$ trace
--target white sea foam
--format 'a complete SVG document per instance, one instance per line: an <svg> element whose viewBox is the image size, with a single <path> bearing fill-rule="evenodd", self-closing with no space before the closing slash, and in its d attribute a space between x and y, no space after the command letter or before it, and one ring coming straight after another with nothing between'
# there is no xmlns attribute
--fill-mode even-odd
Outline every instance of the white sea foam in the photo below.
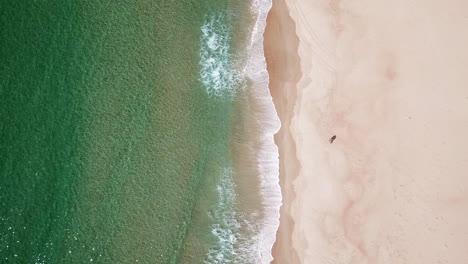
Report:
<svg viewBox="0 0 468 264"><path fill-rule="evenodd" d="M225 14L221 13L217 13L208 17L201 28L202 33L200 43L200 80L204 85L208 94L214 96L231 96L235 94L236 90L242 83L241 73L236 70L233 66L233 58L231 46L231 30Z"/></svg>
<svg viewBox="0 0 468 264"><path fill-rule="evenodd" d="M263 47L263 35L266 24L266 18L271 6L271 0L254 0L251 7L251 11L256 17L247 51L247 58L240 69L236 69L230 44L231 29L227 25L225 16L221 14L214 15L208 18L201 28L202 33L200 50L201 80L205 87L208 94L214 96L232 96L236 94L236 89L241 89L248 79L249 87L257 102L262 106L254 114L263 130L260 140L261 144L256 153L260 182L263 210L265 216L262 223L248 223L247 218L236 214L234 207L236 197L235 188L232 178L232 170L226 170L223 174L221 182L218 186L219 202L219 209L212 216L218 222L212 226L212 232L218 240L217 245L211 249L205 263L270 263L272 259L271 250L276 238L276 232L279 225L279 211L281 204L281 190L279 184L279 168L278 149L274 142L274 134L280 129L280 121L277 115L269 90L269 76L267 71ZM241 227L251 229L256 236L248 238L239 236Z"/></svg>
<svg viewBox="0 0 468 264"><path fill-rule="evenodd" d="M247 222L239 213L234 210L236 201L235 185L233 179L233 168L227 168L223 170L219 183L217 185L218 202L216 207L209 217L215 222L210 228L217 241L215 245L211 247L204 263L209 264L240 263L244 264L253 263L252 261L256 256L252 246L256 244L255 238L242 236L241 228L251 229L253 234L256 228L254 224Z"/></svg>
<svg viewBox="0 0 468 264"><path fill-rule="evenodd" d="M234 247L237 241L239 232L240 225L236 218L233 208L234 199L236 195L232 178L233 170L226 168L222 173L219 184L217 185L218 201L217 207L210 215L215 222L212 226L212 233L216 238L218 240L215 246L210 249L205 263L226 263L231 261L236 253Z"/></svg>
<svg viewBox="0 0 468 264"><path fill-rule="evenodd" d="M276 234L279 224L279 210L282 202L281 191L279 184L279 167L278 150L274 140L274 135L279 129L281 124L276 112L269 89L269 77L266 67L263 45L263 35L266 24L266 18L272 4L271 0L254 0L252 7L252 12L256 14L256 21L252 33L250 41L250 46L247 63L243 70L243 76L251 81L250 89L261 106L261 110L255 114L258 121L263 129L263 134L261 138L261 145L257 152L257 162L260 175L260 186L263 199L263 206L265 214L265 218L257 239L258 243L258 259L257 263L270 263L273 258L271 254L271 250L276 238Z"/></svg>

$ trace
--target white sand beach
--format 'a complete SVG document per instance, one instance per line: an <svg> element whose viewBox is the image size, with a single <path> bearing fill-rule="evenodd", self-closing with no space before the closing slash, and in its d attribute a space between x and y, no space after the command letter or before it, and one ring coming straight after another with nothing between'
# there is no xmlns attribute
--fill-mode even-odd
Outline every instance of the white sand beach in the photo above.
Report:
<svg viewBox="0 0 468 264"><path fill-rule="evenodd" d="M350 1L328 0L274 0L265 35L265 50L270 76L270 89L283 126L275 138L280 154L280 180L283 196L280 225L273 251L274 263L281 264L308 263L313 264L445 263L458 264L468 263L468 114L468 2L453 0L424 0L402 1L364 0ZM334 134L337 138L331 145L329 140Z"/></svg>

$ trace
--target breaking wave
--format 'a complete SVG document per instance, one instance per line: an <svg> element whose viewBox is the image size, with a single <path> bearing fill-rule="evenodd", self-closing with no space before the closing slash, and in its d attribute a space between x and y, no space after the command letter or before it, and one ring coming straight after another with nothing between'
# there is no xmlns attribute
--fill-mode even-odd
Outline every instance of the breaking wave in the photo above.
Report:
<svg viewBox="0 0 468 264"><path fill-rule="evenodd" d="M261 263L265 264L270 263L273 259L271 251L276 238L276 234L279 224L279 211L282 203L281 190L279 184L279 164L278 149L274 141L274 136L280 128L281 124L276 111L269 89L269 76L266 68L266 64L263 46L263 34L265 29L267 16L272 4L271 0L254 0L252 7L252 12L256 14L256 21L252 33L250 41L250 46L247 63L243 70L243 74L250 82L249 89L252 89L255 98L261 106L255 117L263 130L260 140L261 143L257 152L257 160L262 198L263 209L265 216L261 225L257 241L259 241L258 248L258 254L259 258L256 263Z"/></svg>
<svg viewBox="0 0 468 264"><path fill-rule="evenodd" d="M243 80L241 73L233 68L233 57L231 45L231 28L228 23L226 15L222 13L218 13L208 17L201 28L202 33L200 43L200 68L201 66L200 77L201 81L204 85L208 94L212 96L231 96L235 94L237 88L242 84Z"/></svg>
<svg viewBox="0 0 468 264"><path fill-rule="evenodd" d="M217 188L219 199L218 207L211 216L217 222L212 227L212 234L217 238L217 243L208 253L205 263L270 263L272 259L271 250L276 238L276 234L279 224L279 211L281 204L281 192L279 184L279 168L278 149L274 142L274 134L280 129L280 122L275 109L269 89L269 76L267 71L263 47L263 35L266 24L266 18L271 6L271 0L254 0L251 7L251 11L255 16L255 23L251 30L251 34L246 53L242 51L247 57L241 68L236 66L231 47L231 29L225 15L217 14L208 17L201 27L202 34L200 48L200 79L210 96L234 96L239 89L248 89L255 99L261 106L253 115L262 129L260 137L260 145L256 151L257 169L260 174L260 192L262 196L262 209L264 217L261 222L249 223L243 215L238 215L234 209L236 199L236 195L232 169L226 169ZM252 229L253 236L246 238L241 236L241 228Z"/></svg>

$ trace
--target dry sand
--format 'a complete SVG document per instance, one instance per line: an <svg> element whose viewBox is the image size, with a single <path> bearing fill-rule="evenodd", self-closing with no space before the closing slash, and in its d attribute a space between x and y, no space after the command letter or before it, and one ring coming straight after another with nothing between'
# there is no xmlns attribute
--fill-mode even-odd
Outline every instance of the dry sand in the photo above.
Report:
<svg viewBox="0 0 468 264"><path fill-rule="evenodd" d="M458 0L357 0L353 1L289 0L274 0L265 36L265 49L270 77L270 88L283 126L275 138L280 150L280 182L283 194L280 224L273 252L276 264L293 264L300 263L323 264L435 263L468 264L468 1ZM337 138L332 145L327 139L336 134Z"/></svg>

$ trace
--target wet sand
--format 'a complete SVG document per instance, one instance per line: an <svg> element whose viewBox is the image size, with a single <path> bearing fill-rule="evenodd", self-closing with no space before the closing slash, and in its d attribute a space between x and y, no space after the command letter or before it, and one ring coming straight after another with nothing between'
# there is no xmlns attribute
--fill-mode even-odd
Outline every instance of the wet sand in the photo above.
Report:
<svg viewBox="0 0 468 264"><path fill-rule="evenodd" d="M265 35L265 50L270 76L270 89L283 126L275 138L280 154L280 182L283 194L283 203L277 239L273 249L274 263L372 264L383 263L468 263L468 136L468 34L468 2L451 0L447 1L398 1L368 0L350 1L274 0ZM328 141L333 135L338 136L332 144Z"/></svg>

